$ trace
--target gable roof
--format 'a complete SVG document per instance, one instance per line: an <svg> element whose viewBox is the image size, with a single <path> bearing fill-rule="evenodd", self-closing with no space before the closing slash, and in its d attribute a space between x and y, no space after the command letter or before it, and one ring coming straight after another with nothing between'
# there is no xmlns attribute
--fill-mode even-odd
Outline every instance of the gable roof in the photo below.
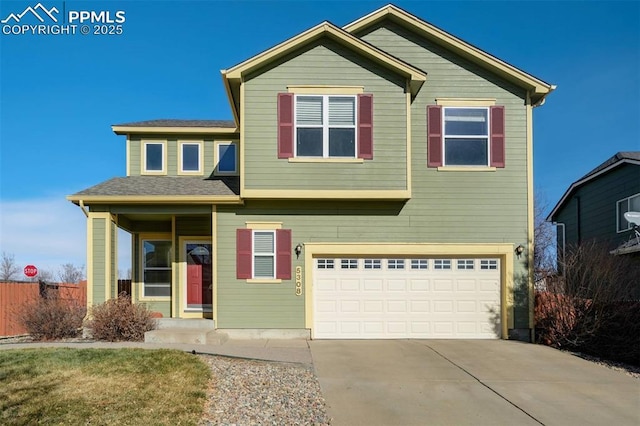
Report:
<svg viewBox="0 0 640 426"><path fill-rule="evenodd" d="M533 105L541 105L547 95L557 87L545 82L452 35L441 29L393 5L389 4L345 26L344 29L350 33L357 34L382 21L387 19L440 45L462 56L484 68L488 69L520 87L526 88L530 92Z"/></svg>
<svg viewBox="0 0 640 426"><path fill-rule="evenodd" d="M233 133L237 131L236 123L231 120L194 120L172 119L158 119L154 120L150 120L112 125L112 130L119 135L137 133Z"/></svg>
<svg viewBox="0 0 640 426"><path fill-rule="evenodd" d="M325 21L265 51L238 64L227 70L221 70L223 80L237 121L239 114L239 87L243 76L300 48L321 38L326 37L342 45L407 78L412 95L417 94L426 79L426 73L400 60L327 21Z"/></svg>
<svg viewBox="0 0 640 426"><path fill-rule="evenodd" d="M599 176L607 172L624 164L631 164L640 165L640 151L629 151L625 152L619 152L605 161L573 183L571 185L547 217L546 221L552 221L554 217L573 193L581 186L595 179Z"/></svg>

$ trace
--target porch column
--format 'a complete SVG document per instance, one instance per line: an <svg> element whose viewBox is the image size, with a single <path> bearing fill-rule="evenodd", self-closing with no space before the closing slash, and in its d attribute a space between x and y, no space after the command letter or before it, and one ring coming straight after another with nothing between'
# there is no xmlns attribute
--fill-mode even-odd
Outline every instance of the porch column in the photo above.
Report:
<svg viewBox="0 0 640 426"><path fill-rule="evenodd" d="M87 307L102 303L107 300L116 297L117 289L117 229L114 216L107 212L89 212L87 222Z"/></svg>

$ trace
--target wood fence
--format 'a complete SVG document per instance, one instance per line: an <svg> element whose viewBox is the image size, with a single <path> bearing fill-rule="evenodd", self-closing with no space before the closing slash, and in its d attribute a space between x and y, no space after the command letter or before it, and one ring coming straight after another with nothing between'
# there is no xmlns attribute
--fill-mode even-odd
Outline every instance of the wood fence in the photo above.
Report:
<svg viewBox="0 0 640 426"><path fill-rule="evenodd" d="M40 284L37 282L0 282L0 337L15 336L28 333L17 320L17 316L26 303L32 302L41 297ZM76 301L81 306L86 306L87 296L87 284L85 280L77 284L55 284L47 286L47 290L57 292L58 297L63 299Z"/></svg>

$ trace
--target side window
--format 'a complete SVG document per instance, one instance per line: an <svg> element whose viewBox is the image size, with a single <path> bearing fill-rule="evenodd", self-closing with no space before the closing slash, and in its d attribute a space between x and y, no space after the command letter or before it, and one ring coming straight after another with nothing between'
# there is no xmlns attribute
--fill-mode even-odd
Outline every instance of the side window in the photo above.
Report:
<svg viewBox="0 0 640 426"><path fill-rule="evenodd" d="M172 244L171 240L143 240L143 256L142 260L143 264L143 297L169 297L171 292L171 248Z"/></svg>
<svg viewBox="0 0 640 426"><path fill-rule="evenodd" d="M143 155L143 173L150 174L162 174L166 173L166 144L163 142L152 142L144 141L142 145Z"/></svg>
<svg viewBox="0 0 640 426"><path fill-rule="evenodd" d="M640 194L637 194L619 201L616 203L617 217L617 232L623 232L631 229L632 225L625 218L624 214L631 211L636 212L640 212Z"/></svg>
<svg viewBox="0 0 640 426"><path fill-rule="evenodd" d="M238 155L237 144L234 142L216 142L215 149L215 174L222 175L238 175Z"/></svg>

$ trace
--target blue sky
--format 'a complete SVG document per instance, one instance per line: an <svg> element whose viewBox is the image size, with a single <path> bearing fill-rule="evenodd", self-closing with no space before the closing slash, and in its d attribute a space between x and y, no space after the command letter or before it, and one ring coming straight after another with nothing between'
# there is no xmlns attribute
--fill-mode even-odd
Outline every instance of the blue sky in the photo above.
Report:
<svg viewBox="0 0 640 426"><path fill-rule="evenodd" d="M125 138L111 133L111 124L159 118L232 119L219 71L234 65L327 19L340 27L389 3L384 1L328 1L298 2L276 1L84 1L40 1L45 8L69 11L109 11L112 19L117 11L125 11L122 35L65 35L0 35L0 250L14 254L19 266L29 263L54 272L61 263L85 264L85 218L80 209L65 200L66 196L125 172ZM535 187L552 207L569 185L618 151L640 150L640 2L516 2L398 1L394 4L458 37L558 87L534 113L534 141ZM4 1L0 1L0 19L37 5L38 1ZM129 250L121 239L121 266L127 267ZM33 17L24 16L24 22L37 24Z"/></svg>

